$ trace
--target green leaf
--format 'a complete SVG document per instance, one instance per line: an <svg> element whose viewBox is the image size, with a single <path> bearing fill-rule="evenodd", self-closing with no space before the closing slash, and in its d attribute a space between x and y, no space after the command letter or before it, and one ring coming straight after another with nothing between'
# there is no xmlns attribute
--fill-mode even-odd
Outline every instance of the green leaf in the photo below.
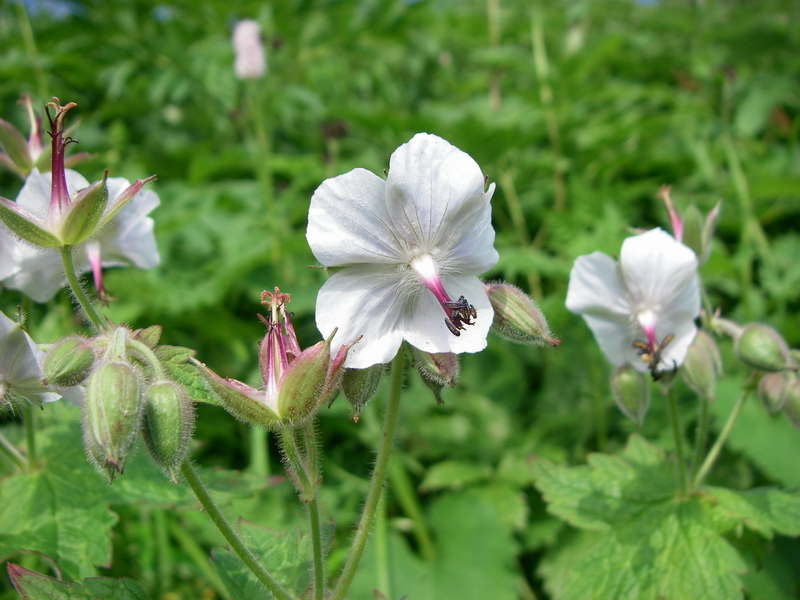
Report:
<svg viewBox="0 0 800 600"><path fill-rule="evenodd" d="M676 497L671 473L662 453L639 436L633 435L621 457L598 454L590 455L588 466L571 467L559 466L543 459L534 460L533 468L536 485L543 493L551 512L579 528L604 532L591 543L581 540L575 551L563 550L559 558L562 568L569 564L570 578L557 577L547 585L560 592L557 596L560 600L607 598L638 600L650 598L708 600L729 600L742 597L740 575L746 571L746 566L739 554L721 534L758 514L761 530L768 529L769 520L758 495L722 512L703 495L682 499ZM733 506L735 498L727 498L726 506ZM781 497L780 511L789 500ZM791 528L781 521L780 526L787 531ZM773 515L773 524L781 519Z"/></svg>
<svg viewBox="0 0 800 600"><path fill-rule="evenodd" d="M800 536L800 491L788 492L773 488L759 488L743 492L717 487L704 488L714 506L713 516L721 521L724 528L728 529L741 524L757 532L767 539L771 539L774 533L790 536Z"/></svg>
<svg viewBox="0 0 800 600"><path fill-rule="evenodd" d="M270 575L293 596L300 597L309 588L310 558L310 545L308 537L297 530L284 532L267 529L240 519L239 524L240 533L246 546L253 552ZM270 599L272 596L266 592L250 571L231 550L215 548L212 552L214 564L226 588L230 593L232 598L245 598L249 600Z"/></svg>
<svg viewBox="0 0 800 600"><path fill-rule="evenodd" d="M518 577L513 568L517 546L508 528L501 523L502 517L493 506L471 490L466 492L445 494L432 504L428 519L436 544L436 560L430 563L425 562L413 553L402 536L396 533L389 534L386 552L388 559L388 578L391 583L390 600L404 597L416 600L437 600L453 598L460 600L512 600L518 598ZM375 535L370 541L348 597L354 600L371 600L378 583L378 563Z"/></svg>
<svg viewBox="0 0 800 600"><path fill-rule="evenodd" d="M210 404L219 405L214 395L210 393L198 368L192 360L197 351L183 347L162 345L155 348L155 354L161 361L163 366L169 377L179 384L192 401Z"/></svg>
<svg viewBox="0 0 800 600"><path fill-rule="evenodd" d="M471 463L454 461L445 461L436 464L429 468L419 488L425 492L448 488L454 490L473 483L487 479L491 473L490 466Z"/></svg>
<svg viewBox="0 0 800 600"><path fill-rule="evenodd" d="M8 565L9 576L18 592L22 595L23 600L147 600L147 596L139 584L132 580L123 578L119 579L103 578L85 578L82 585L76 582L67 583L12 564Z"/></svg>

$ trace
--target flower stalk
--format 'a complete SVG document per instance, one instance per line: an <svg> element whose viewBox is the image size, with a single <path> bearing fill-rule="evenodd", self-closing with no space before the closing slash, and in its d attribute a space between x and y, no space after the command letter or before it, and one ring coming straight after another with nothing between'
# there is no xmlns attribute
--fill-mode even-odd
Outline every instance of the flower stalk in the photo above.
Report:
<svg viewBox="0 0 800 600"><path fill-rule="evenodd" d="M691 489L696 490L710 470L717 458L734 424L740 413L750 389L745 387L742 391L728 417L719 436L707 455L702 465L694 477L691 483Z"/></svg>
<svg viewBox="0 0 800 600"><path fill-rule="evenodd" d="M71 293L97 332L104 331L103 320L91 301L85 293L76 274L72 254L72 248L69 246L61 246L60 251L64 270Z"/></svg>
<svg viewBox="0 0 800 600"><path fill-rule="evenodd" d="M405 357L402 348L392 360L391 387L384 420L383 432L362 515L343 570L329 600L343 600L351 584L359 563L362 556L373 525L383 489L394 441L395 432L398 419Z"/></svg>

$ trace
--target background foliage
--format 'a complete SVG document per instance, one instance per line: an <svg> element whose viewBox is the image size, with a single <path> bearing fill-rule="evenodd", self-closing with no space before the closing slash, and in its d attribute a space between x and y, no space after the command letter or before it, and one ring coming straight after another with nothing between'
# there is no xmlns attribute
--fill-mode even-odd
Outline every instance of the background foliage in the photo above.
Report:
<svg viewBox="0 0 800 600"><path fill-rule="evenodd" d="M301 347L318 341L312 307L325 273L316 269L304 237L309 198L321 180L359 166L380 173L393 149L420 130L438 134L471 155L498 186L492 205L500 262L486 277L512 281L537 298L562 344L557 349L519 348L494 338L482 354L463 356L461 381L439 407L422 383L409 378L388 502L352 597L368 599L379 578L410 598L560 598L571 569L596 532L574 530L550 514L533 482L534 470L557 478L559 466L585 464L590 452L621 452L634 428L615 408L608 389L608 366L583 322L564 308L567 279L574 257L597 250L614 255L631 227L667 226L664 209L653 197L661 184L670 184L679 208L693 201L703 212L724 201L712 256L700 270L712 304L739 321L762 320L779 329L793 348L800 344L800 5L790 0L680 2L461 0L289 0L280 2L43 0L0 5L0 115L26 131L19 93L31 93L40 106L51 96L78 103L80 149L94 156L77 168L91 181L108 168L111 175L136 179L155 173L162 206L153 214L163 265L154 271L113 270L108 273L112 318L140 327L163 324L163 343L197 348L198 358L225 376L254 381L260 292L275 285L290 293ZM34 485L7 475L0 511L0 557L45 573L55 559L68 582L98 574L136 579L151 598L229 598L212 564L233 559L213 546L223 546L182 489L164 482L144 456L109 488L86 465L80 445L78 409L49 405L40 418L43 453L71 461L68 472L40 474L33 495L18 494ZM303 513L272 449L271 480L256 476L249 467L246 428L216 407L200 406L194 455L230 516L242 516L255 544L268 542L263 527L290 532L300 525ZM323 507L336 523L330 566L335 568L359 507L379 430L380 401L373 402L354 425L341 398L319 419L326 455ZM740 490L771 485L800 487L800 433L750 401L710 482ZM744 560L738 567L751 599L798 597L800 546L791 528L775 526L776 538L738 529L725 538ZM240 18L254 18L262 25L270 69L256 96L273 148L268 166L275 209L268 208L248 95L232 71L231 26ZM3 290L0 305L7 315L24 305L35 340L48 343L77 327L65 292L46 306L32 305L15 292ZM664 403L656 393L641 434L657 447L629 445L625 454L634 466L672 448ZM20 511L42 512L41 555L16 553L13 524ZM85 548L58 547L59 528L69 519L75 528L91 521L98 542ZM715 426L724 419L740 384L734 370L719 384ZM1 172L2 195L13 199L21 185L9 172ZM694 397L678 383L687 428L694 416ZM2 425L12 440L23 436L12 415ZM0 598L18 597L6 578Z"/></svg>

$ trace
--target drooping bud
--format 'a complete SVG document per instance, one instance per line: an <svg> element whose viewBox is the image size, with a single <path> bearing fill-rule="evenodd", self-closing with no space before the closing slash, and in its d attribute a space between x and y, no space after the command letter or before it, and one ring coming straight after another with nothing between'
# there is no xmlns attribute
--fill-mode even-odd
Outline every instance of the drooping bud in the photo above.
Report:
<svg viewBox="0 0 800 600"><path fill-rule="evenodd" d="M796 378L786 387L786 399L783 408L783 412L792 424L800 430L800 381Z"/></svg>
<svg viewBox="0 0 800 600"><path fill-rule="evenodd" d="M177 473L186 453L193 429L195 416L191 402L179 386L172 382L162 381L150 385L145 393L144 421L142 430L145 441L152 457L172 482L177 484Z"/></svg>
<svg viewBox="0 0 800 600"><path fill-rule="evenodd" d="M357 422L361 411L366 404L376 395L382 378L386 368L385 364L379 363L363 369L345 369L341 382L341 388L345 397L354 409L353 420Z"/></svg>
<svg viewBox="0 0 800 600"><path fill-rule="evenodd" d="M494 310L494 317L491 331L502 338L515 343L557 346L561 342L552 336L543 313L528 295L518 288L508 283L485 284L485 289Z"/></svg>
<svg viewBox="0 0 800 600"><path fill-rule="evenodd" d="M82 383L88 375L94 363L95 356L88 340L78 336L63 339L50 348L43 361L43 376L45 384L61 387L69 387Z"/></svg>
<svg viewBox="0 0 800 600"><path fill-rule="evenodd" d="M715 400L715 388L717 379L722 373L722 362L718 348L713 338L703 330L699 330L692 344L689 348L684 362L680 370L681 375L688 386L696 393L711 401Z"/></svg>
<svg viewBox="0 0 800 600"><path fill-rule="evenodd" d="M640 428L649 407L650 394L648 382L644 375L630 365L623 365L613 372L611 378L611 388L616 403L622 412L635 423Z"/></svg>
<svg viewBox="0 0 800 600"><path fill-rule="evenodd" d="M781 411L788 398L790 385L797 380L796 374L790 371L781 371L783 372L768 373L763 376L758 383L758 396L770 415L774 415Z"/></svg>
<svg viewBox="0 0 800 600"><path fill-rule="evenodd" d="M752 368L769 372L778 372L791 367L792 363L788 346L779 333L772 328L762 323L749 323L735 341L735 351L740 360Z"/></svg>
<svg viewBox="0 0 800 600"><path fill-rule="evenodd" d="M412 346L412 354L415 366L420 374L423 381L433 392L438 404L443 404L440 391L446 386L451 388L456 386L460 368L458 357L455 353L429 353L418 349Z"/></svg>
<svg viewBox="0 0 800 600"><path fill-rule="evenodd" d="M122 473L128 456L141 422L144 404L142 397L143 385L141 376L134 368L127 364L119 362L106 362L97 368L89 377L86 384L86 394L83 415L83 428L84 440L88 456L97 469L112 481L116 472Z"/></svg>

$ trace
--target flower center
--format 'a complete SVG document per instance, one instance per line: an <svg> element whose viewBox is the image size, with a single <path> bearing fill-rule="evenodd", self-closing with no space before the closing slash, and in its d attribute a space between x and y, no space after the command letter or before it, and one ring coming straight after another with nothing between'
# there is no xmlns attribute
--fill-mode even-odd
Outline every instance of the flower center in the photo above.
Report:
<svg viewBox="0 0 800 600"><path fill-rule="evenodd" d="M410 264L422 282L434 295L442 307L446 315L445 323L451 333L456 336L460 336L460 331L466 330L464 325L472 325L477 317L477 313L473 305L469 304L465 297L461 296L455 302L451 299L444 288L440 278L438 266L432 256L426 253L417 256L411 260Z"/></svg>

